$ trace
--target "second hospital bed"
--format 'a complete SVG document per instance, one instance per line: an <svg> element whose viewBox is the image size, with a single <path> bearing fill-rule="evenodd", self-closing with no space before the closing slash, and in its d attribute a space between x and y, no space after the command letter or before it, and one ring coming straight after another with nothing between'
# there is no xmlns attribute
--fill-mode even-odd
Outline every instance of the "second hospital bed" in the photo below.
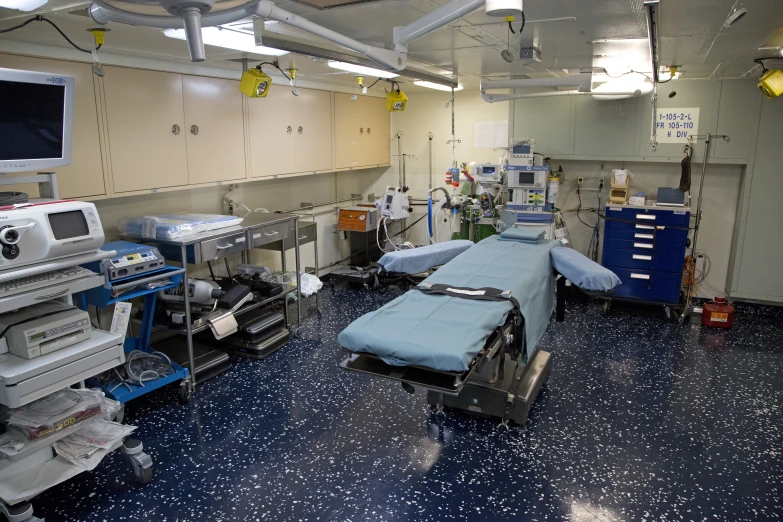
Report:
<svg viewBox="0 0 783 522"><path fill-rule="evenodd" d="M555 280L559 275L558 320L562 320L562 305L565 277L584 290L610 291L619 281L614 274L573 250L561 247L557 240L533 244L492 236L473 246L442 267L418 286L375 311L360 317L338 335L338 344L350 354L341 364L344 369L399 381L408 392L418 387L428 390L428 403L438 410L451 407L482 415L501 418L504 423L524 424L533 401L550 373L550 354L537 348L555 307Z"/></svg>

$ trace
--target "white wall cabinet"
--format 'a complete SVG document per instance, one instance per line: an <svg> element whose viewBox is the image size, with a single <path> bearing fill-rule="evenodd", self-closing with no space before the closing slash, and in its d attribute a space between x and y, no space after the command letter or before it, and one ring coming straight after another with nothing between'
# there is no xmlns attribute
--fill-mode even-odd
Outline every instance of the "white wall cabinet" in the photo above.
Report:
<svg viewBox="0 0 783 522"><path fill-rule="evenodd" d="M351 95L342 93L335 93L335 116L334 135L335 143L335 167L339 169L348 168L359 168L390 164L390 115L386 108L384 99L365 96L358 96L356 100L351 100Z"/></svg>
<svg viewBox="0 0 783 522"><path fill-rule="evenodd" d="M266 98L248 98L250 161L251 177L256 178L287 174L333 170L332 151L332 109L330 92L299 88L299 96L294 96L289 89L280 86L272 88Z"/></svg>
<svg viewBox="0 0 783 522"><path fill-rule="evenodd" d="M72 162L69 166L52 169L57 175L58 186L61 198L73 198L103 196L107 193L104 181L104 174L102 162L95 88L91 65L84 63L34 58L22 56L2 54L0 58L0 67L68 75L75 77L72 152ZM38 187L30 187L31 191L36 191Z"/></svg>

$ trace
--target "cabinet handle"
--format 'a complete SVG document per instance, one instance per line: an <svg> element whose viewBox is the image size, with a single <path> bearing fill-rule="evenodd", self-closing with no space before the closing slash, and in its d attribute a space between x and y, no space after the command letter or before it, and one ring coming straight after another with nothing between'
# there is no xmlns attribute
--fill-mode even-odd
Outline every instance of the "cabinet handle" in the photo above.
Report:
<svg viewBox="0 0 783 522"><path fill-rule="evenodd" d="M653 226L637 224L635 226L636 229L653 230L654 230L655 227Z"/></svg>
<svg viewBox="0 0 783 522"><path fill-rule="evenodd" d="M371 131L371 130L368 126L367 130L367 134L369 135Z"/></svg>
<svg viewBox="0 0 783 522"><path fill-rule="evenodd" d="M292 132L292 128L291 126L287 126L286 132L289 134L293 133Z"/></svg>
<svg viewBox="0 0 783 522"><path fill-rule="evenodd" d="M645 234L635 233L634 236L637 239L654 239L654 235L652 234Z"/></svg>
<svg viewBox="0 0 783 522"><path fill-rule="evenodd" d="M264 232L264 235L269 237L272 236L279 234L279 231L275 231L273 232Z"/></svg>
<svg viewBox="0 0 783 522"><path fill-rule="evenodd" d="M365 133L364 132L363 128L361 128L359 129L360 133L361 134Z"/></svg>
<svg viewBox="0 0 783 522"><path fill-rule="evenodd" d="M633 279L639 279L648 280L650 279L650 275L642 274L637 274L633 273L629 276Z"/></svg>
<svg viewBox="0 0 783 522"><path fill-rule="evenodd" d="M220 244L216 245L216 250L224 250L232 248L233 245L232 244L224 245L218 245Z"/></svg>
<svg viewBox="0 0 783 522"><path fill-rule="evenodd" d="M654 245L650 244L642 243L635 243L633 244L634 248L638 248L653 249Z"/></svg>
<svg viewBox="0 0 783 522"><path fill-rule="evenodd" d="M640 255L636 255L636 254L631 257L635 260L639 260L652 261L652 256Z"/></svg>
<svg viewBox="0 0 783 522"><path fill-rule="evenodd" d="M180 126L176 124L174 124L173 126L172 124L171 131L172 135L177 136L180 134Z"/></svg>
<svg viewBox="0 0 783 522"><path fill-rule="evenodd" d="M298 128L298 134L300 134L300 136L303 132L303 128L304 127L300 126Z"/></svg>
<svg viewBox="0 0 783 522"><path fill-rule="evenodd" d="M196 136L197 134L198 136L199 130L198 126L194 124L195 125L191 125L190 130L191 135Z"/></svg>
<svg viewBox="0 0 783 522"><path fill-rule="evenodd" d="M648 220L654 221L656 218L656 216L654 215L642 214L637 214L635 219Z"/></svg>

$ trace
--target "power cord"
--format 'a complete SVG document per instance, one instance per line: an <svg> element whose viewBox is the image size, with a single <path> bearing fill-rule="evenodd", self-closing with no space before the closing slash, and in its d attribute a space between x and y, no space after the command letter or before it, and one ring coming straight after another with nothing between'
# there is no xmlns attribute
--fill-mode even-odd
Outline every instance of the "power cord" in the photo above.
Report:
<svg viewBox="0 0 783 522"><path fill-rule="evenodd" d="M9 28L0 30L0 34L6 33L20 29L35 21L40 22L45 22L52 26L71 46L80 51L89 54L100 49L102 44L98 45L94 50L89 50L81 47L75 43L51 20L41 15L31 18L20 24Z"/></svg>
<svg viewBox="0 0 783 522"><path fill-rule="evenodd" d="M283 74L283 75L287 80L291 81L291 79L285 71L279 66L279 62L276 60L273 62L262 62L257 65L256 67L260 72L263 65L270 65L274 67Z"/></svg>

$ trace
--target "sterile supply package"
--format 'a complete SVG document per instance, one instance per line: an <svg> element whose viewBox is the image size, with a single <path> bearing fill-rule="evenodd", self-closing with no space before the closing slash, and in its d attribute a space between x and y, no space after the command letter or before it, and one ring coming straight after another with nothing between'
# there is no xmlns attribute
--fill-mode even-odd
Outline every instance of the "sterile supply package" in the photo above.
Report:
<svg viewBox="0 0 783 522"><path fill-rule="evenodd" d="M100 415L106 418L111 418L119 409L119 403L105 397L102 392L95 390L65 388L24 406L6 411L3 416L3 420L10 428L29 440L40 439L95 416Z"/></svg>
<svg viewBox="0 0 783 522"><path fill-rule="evenodd" d="M124 218L119 221L118 228L120 233L133 236L148 238L166 239L170 240L188 236L195 234L240 224L244 220L241 217L213 214L176 213L154 216L147 216L132 218Z"/></svg>
<svg viewBox="0 0 783 522"><path fill-rule="evenodd" d="M630 171L626 169L615 169L611 172L613 172L613 176L614 180L613 183L617 185L625 185L627 181L632 175Z"/></svg>

